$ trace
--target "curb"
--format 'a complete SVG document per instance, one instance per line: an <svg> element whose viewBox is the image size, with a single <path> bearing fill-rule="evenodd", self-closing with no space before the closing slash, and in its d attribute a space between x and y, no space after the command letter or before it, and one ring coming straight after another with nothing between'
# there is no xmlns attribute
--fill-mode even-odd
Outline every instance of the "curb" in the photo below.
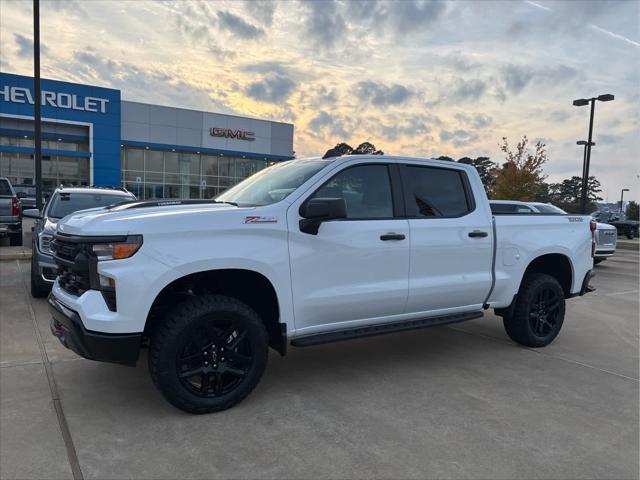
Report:
<svg viewBox="0 0 640 480"><path fill-rule="evenodd" d="M635 250L639 250L640 248L640 244L636 243L626 242L618 242L616 245L616 249Z"/></svg>
<svg viewBox="0 0 640 480"><path fill-rule="evenodd" d="M7 261L16 260L31 259L32 255L30 251L25 251L21 252L1 253L0 254L0 261Z"/></svg>

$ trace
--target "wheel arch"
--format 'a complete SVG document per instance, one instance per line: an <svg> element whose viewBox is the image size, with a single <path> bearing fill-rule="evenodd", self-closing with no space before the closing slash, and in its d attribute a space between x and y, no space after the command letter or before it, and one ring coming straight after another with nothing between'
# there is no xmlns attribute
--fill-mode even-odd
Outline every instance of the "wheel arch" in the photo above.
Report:
<svg viewBox="0 0 640 480"><path fill-rule="evenodd" d="M547 253L539 256L531 260L524 272L521 283L528 274L535 273L543 273L556 278L562 287L566 298L570 297L573 283L574 271L572 263L570 259L567 255L560 253Z"/></svg>
<svg viewBox="0 0 640 480"><path fill-rule="evenodd" d="M254 270L231 268L220 268L189 273L170 282L157 294L149 310L145 324L145 336L149 337L151 332L161 321L165 312L181 301L190 296L212 293L226 295L238 299L252 308L260 317L264 323L269 336L269 345L282 355L286 354L287 338L286 324L280 322L281 314L281 307L276 290L272 282L263 274Z"/></svg>
<svg viewBox="0 0 640 480"><path fill-rule="evenodd" d="M527 276L532 273L541 273L549 275L557 279L563 290L565 298L570 298L574 275L574 269L569 256L562 253L546 253L533 258L529 263L524 271L519 285L517 290L513 296L509 306L493 309L498 316L509 317L513 313L521 286Z"/></svg>

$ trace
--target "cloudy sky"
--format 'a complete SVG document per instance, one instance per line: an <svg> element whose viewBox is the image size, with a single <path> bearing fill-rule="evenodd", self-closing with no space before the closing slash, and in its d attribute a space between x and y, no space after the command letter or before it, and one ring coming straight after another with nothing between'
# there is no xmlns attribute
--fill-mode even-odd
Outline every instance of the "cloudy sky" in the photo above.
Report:
<svg viewBox="0 0 640 480"><path fill-rule="evenodd" d="M502 158L497 144L504 135L514 143L523 135L547 143L550 161L545 168L551 182L581 173L582 151L574 143L587 135L588 107L572 107L572 99L613 92L616 101L597 104L592 171L603 183L603 196L614 202L623 186L632 189L630 197L640 200L640 1L410 1L386 2L364 1L252 2L42 0L42 75L49 78L120 88L124 99L287 121L295 124L294 148L298 157L320 154L339 141L370 141L387 153L426 156L490 156L494 161ZM31 1L0 0L0 70L7 72L32 75L32 44Z"/></svg>

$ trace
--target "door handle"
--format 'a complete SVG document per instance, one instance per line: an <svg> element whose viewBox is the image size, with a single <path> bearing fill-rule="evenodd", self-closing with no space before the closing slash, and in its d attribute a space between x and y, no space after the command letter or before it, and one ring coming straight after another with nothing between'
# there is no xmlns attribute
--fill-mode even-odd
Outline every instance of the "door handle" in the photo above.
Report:
<svg viewBox="0 0 640 480"><path fill-rule="evenodd" d="M488 233L484 231L474 230L476 231L469 232L468 235L469 237L474 238L483 238L488 236Z"/></svg>
<svg viewBox="0 0 640 480"><path fill-rule="evenodd" d="M380 236L380 240L384 241L397 240L403 240L405 239L405 235L403 234L389 233L388 234L384 234Z"/></svg>

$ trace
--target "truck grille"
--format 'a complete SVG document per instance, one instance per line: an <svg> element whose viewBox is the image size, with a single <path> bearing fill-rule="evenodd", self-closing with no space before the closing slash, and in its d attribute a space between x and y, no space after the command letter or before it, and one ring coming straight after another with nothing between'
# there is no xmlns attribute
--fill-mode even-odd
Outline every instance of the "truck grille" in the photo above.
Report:
<svg viewBox="0 0 640 480"><path fill-rule="evenodd" d="M51 248L53 252L57 267L58 283L63 290L73 295L80 296L86 291L90 289L90 264L89 260L90 250L90 244L67 241L57 235L51 242Z"/></svg>
<svg viewBox="0 0 640 480"><path fill-rule="evenodd" d="M615 246L617 239L617 230L612 230L606 229L608 230L597 230L598 236L597 234L596 241L597 245L602 246L607 245L611 245Z"/></svg>

